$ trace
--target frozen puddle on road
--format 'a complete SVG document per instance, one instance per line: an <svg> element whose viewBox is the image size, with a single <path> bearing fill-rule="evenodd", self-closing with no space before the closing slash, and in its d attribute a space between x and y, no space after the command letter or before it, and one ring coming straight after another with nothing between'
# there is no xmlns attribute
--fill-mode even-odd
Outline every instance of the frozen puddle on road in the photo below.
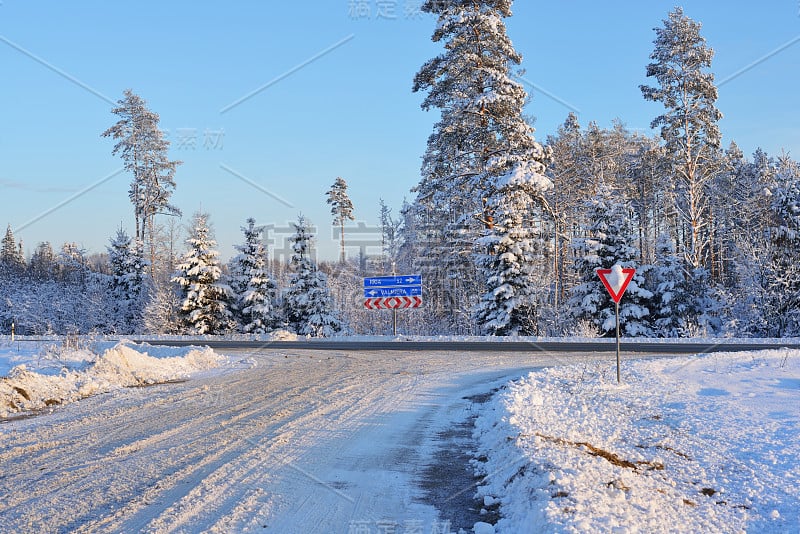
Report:
<svg viewBox="0 0 800 534"><path fill-rule="evenodd" d="M479 445L474 437L475 423L481 409L501 388L496 387L487 392L463 397L466 407L466 420L452 421L449 427L438 432L435 438L436 450L424 468L421 485L425 493L424 501L438 509L441 519L457 533L461 528L468 532L478 522L495 523L499 518L497 506L485 506L483 502L476 498L476 492L483 479L475 474L471 463L475 461L474 453Z"/></svg>

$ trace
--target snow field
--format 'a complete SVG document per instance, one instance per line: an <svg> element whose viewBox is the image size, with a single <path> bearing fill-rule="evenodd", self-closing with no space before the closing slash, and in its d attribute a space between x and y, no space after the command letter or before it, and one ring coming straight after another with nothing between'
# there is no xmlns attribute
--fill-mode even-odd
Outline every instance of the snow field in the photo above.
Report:
<svg viewBox="0 0 800 534"><path fill-rule="evenodd" d="M473 462L478 474L486 477L477 495L491 502L499 500L501 518L495 527L497 532L799 532L800 528L800 351L775 350L746 353L723 353L687 358L632 362L624 367L624 383L618 386L607 366L594 363L544 369L508 386L507 390L494 398L476 424L475 434L481 444Z"/></svg>
<svg viewBox="0 0 800 534"><path fill-rule="evenodd" d="M13 413L40 410L51 406L64 404L94 395L126 387L143 386L184 379L193 373L218 367L225 362L225 358L206 348L191 347L185 348L171 348L132 344L124 341L112 345L100 343L93 351L86 348L65 348L54 345L30 344L23 348L3 347L0 356L0 374L8 375L0 379L0 417L7 417Z"/></svg>

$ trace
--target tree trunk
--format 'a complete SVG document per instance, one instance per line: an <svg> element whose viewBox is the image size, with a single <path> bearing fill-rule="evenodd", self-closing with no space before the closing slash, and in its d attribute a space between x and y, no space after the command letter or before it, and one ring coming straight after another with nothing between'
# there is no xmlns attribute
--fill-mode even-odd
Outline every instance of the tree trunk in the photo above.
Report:
<svg viewBox="0 0 800 534"><path fill-rule="evenodd" d="M344 217L340 217L340 246L341 246L340 251L340 263L345 263L345 248L344 225Z"/></svg>

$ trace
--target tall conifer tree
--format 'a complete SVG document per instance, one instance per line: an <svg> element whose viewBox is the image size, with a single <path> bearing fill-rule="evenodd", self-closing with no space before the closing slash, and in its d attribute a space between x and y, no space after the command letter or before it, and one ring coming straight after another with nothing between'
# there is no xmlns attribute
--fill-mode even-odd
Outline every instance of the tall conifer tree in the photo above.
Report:
<svg viewBox="0 0 800 534"><path fill-rule="evenodd" d="M155 263L155 216L164 214L169 215L180 215L180 210L169 202L176 185L174 179L176 169L182 162L169 160L168 155L169 143L160 129L158 114L150 110L143 99L129 89L124 92L124 98L118 101L118 106L111 111L120 117L119 121L105 131L102 136L118 140L111 153L122 157L125 169L133 175L129 195L130 200L134 206L135 224L135 238L149 245L151 265Z"/></svg>
<svg viewBox="0 0 800 534"><path fill-rule="evenodd" d="M331 214L334 220L334 224L338 225L340 232L340 262L345 263L345 233L344 229L346 220L354 220L353 211L353 205L347 193L347 183L343 178L337 177L331 188L327 193L327 202L331 207Z"/></svg>
<svg viewBox="0 0 800 534"><path fill-rule="evenodd" d="M424 64L414 79L413 90L427 93L422 105L423 110L438 109L441 115L429 139L421 170L422 178L416 189L417 197L413 207L415 222L409 229L416 230L414 240L421 244L418 265L428 283L427 299L431 304L446 307L448 303L463 303L469 308L471 296L482 292L485 281L477 270L472 253L478 239L487 228L489 199L496 193L495 179L508 173L518 164L544 163L547 152L534 140L532 127L526 122L522 114L527 95L521 84L512 79L512 71L522 60L509 39L503 19L511 16L511 0L426 0L421 10L439 17L432 41L443 44L446 51ZM457 310L450 310L452 324L464 321Z"/></svg>
<svg viewBox="0 0 800 534"><path fill-rule="evenodd" d="M675 182L677 209L682 225L677 235L682 238L678 248L692 269L709 268L711 236L709 196L708 184L720 170L719 148L721 139L718 122L723 116L715 106L718 94L710 68L714 53L700 34L701 25L684 15L682 8L677 8L668 14L662 28L655 28L656 36L654 50L650 57L654 61L647 66L647 76L655 79L657 86L641 85L644 99L661 103L666 111L654 119L651 127L659 127L667 155L672 167Z"/></svg>

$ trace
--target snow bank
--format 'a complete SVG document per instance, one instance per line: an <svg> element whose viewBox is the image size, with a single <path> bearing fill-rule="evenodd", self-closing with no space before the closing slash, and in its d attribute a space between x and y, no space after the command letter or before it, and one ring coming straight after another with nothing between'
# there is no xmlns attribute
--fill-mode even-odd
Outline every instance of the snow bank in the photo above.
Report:
<svg viewBox="0 0 800 534"><path fill-rule="evenodd" d="M625 367L626 384L618 386L609 367L594 364L554 368L532 373L495 398L477 422L476 433L481 445L474 463L477 473L486 477L477 497L499 499L501 517L496 526L497 532L800 532L800 351L779 350L636 362Z"/></svg>
<svg viewBox="0 0 800 534"><path fill-rule="evenodd" d="M9 350L0 356L0 361L13 361L28 360L13 367L5 378L0 378L0 417L6 417L12 413L35 410L75 401L85 397L125 387L135 387L184 379L192 373L217 367L224 362L224 358L208 348L188 347L184 348L156 347L120 342L103 351L100 356L86 349L63 349L55 353L41 349L47 354L9 354Z"/></svg>
<svg viewBox="0 0 800 534"><path fill-rule="evenodd" d="M267 334L186 335L144 335L134 338L139 341L164 342L174 341L203 343L205 341L245 341L258 342L312 340L322 342L352 341L377 342L393 341L398 342L482 342L507 343L557 343L561 342L584 343L588 342L615 345L616 338L605 338L578 336L550 337L540 336L491 336L445 335L428 336L404 334L394 336L384 335L351 335L333 336L326 338L314 338L299 335L286 330L278 330ZM662 338L623 337L622 342L629 342L655 344L693 344L697 343L715 345L721 350L725 350L726 345L735 345L745 343L751 345L777 345L794 346L800 344L800 338L748 338L726 337ZM16 336L15 347L22 343L62 343L64 336L50 335L52 336ZM4 346L11 345L11 337L7 335L0 335L0 376L4 376L3 369ZM119 336L95 336L94 340L115 343L120 341Z"/></svg>

